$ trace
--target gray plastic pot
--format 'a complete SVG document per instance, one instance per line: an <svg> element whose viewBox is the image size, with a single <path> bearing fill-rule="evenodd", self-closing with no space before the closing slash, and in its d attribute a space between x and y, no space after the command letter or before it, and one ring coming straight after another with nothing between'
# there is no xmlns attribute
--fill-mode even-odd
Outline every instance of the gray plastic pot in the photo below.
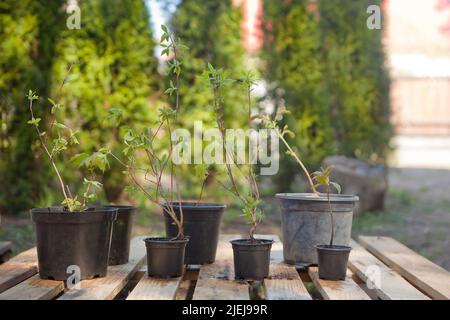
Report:
<svg viewBox="0 0 450 320"><path fill-rule="evenodd" d="M328 203L326 194L299 193L285 193L276 195L280 202L283 239L283 253L285 262L291 264L318 264L316 245L329 243L331 234L331 222ZM334 244L348 246L350 241L353 212L356 204L359 200L358 196L352 195L331 194L330 198L335 224Z"/></svg>

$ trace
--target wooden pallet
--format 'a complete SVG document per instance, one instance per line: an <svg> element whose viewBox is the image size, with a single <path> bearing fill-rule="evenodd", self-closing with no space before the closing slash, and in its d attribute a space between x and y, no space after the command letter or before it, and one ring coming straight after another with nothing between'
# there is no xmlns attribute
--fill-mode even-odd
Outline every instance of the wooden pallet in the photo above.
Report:
<svg viewBox="0 0 450 320"><path fill-rule="evenodd" d="M188 265L182 277L171 279L162 279L150 278L146 274L144 237L134 238L131 243L130 260L127 264L109 267L107 277L81 281L80 288L67 289L62 281L42 280L37 273L35 249L31 249L17 256L0 266L0 299L26 299L30 300L49 299L69 300L80 299L93 299L108 300L115 299L138 300L243 300L256 299L279 300L308 300L315 299L338 300L409 299L423 300L448 298L450 274L391 238L363 237L359 238L360 244L352 240L353 249L350 256L347 278L342 281L327 281L319 279L317 267L298 270L294 266L285 264L282 258L282 244L277 236L264 236L275 240L271 253L270 276L263 281L234 281L233 253L229 240L239 236L223 235L220 240L215 264L206 265Z"/></svg>

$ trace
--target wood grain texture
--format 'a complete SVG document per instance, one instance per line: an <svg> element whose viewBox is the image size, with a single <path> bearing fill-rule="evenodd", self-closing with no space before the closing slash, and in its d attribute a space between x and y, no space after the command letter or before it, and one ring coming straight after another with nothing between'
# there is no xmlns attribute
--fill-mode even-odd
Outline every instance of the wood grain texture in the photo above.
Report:
<svg viewBox="0 0 450 320"><path fill-rule="evenodd" d="M130 259L127 264L108 267L108 273L106 277L89 280L84 280L80 282L81 289L72 289L65 292L58 300L111 300L123 289L128 282L142 266L146 257L146 249L143 240L145 237L140 236L132 239L130 247Z"/></svg>
<svg viewBox="0 0 450 320"><path fill-rule="evenodd" d="M355 241L352 239L350 245L352 248L349 259L349 267L358 277L364 281L369 289L373 289L379 298L385 300L429 300L429 297L425 295L413 286L396 272L391 269L370 253ZM373 277L379 277L379 280L370 281L372 279L377 279Z"/></svg>
<svg viewBox="0 0 450 320"><path fill-rule="evenodd" d="M247 282L239 281L234 280L233 250L229 241L233 239L242 238L237 235L227 235L220 237L217 251L216 260L213 264L203 265L200 268L199 275L193 297L194 300L249 300L249 287Z"/></svg>
<svg viewBox="0 0 450 320"><path fill-rule="evenodd" d="M49 300L54 298L64 291L64 282L62 281L46 280L40 279L38 273L22 282L0 294L0 300Z"/></svg>
<svg viewBox="0 0 450 320"><path fill-rule="evenodd" d="M377 257L395 271L405 278L415 286L434 299L450 299L450 273L444 269L425 258L394 239L387 237L373 237L361 236L357 239L366 249Z"/></svg>
<svg viewBox="0 0 450 320"><path fill-rule="evenodd" d="M341 281L337 281L323 280L319 278L318 271L318 267L310 267L308 272L315 286L325 300L371 300L370 298L358 284L352 279L352 274L350 270L347 273L346 279Z"/></svg>
<svg viewBox="0 0 450 320"><path fill-rule="evenodd" d="M37 253L35 248L32 248L14 257L10 260L0 265L0 293L12 287L37 273L38 270L37 265Z"/></svg>
<svg viewBox="0 0 450 320"><path fill-rule="evenodd" d="M284 263L283 254L283 246L278 236L257 235L258 238L268 238L275 241L272 246L270 265L269 278L264 280L265 290L267 300L311 300L311 297L305 287L295 267L295 266Z"/></svg>
<svg viewBox="0 0 450 320"><path fill-rule="evenodd" d="M126 300L174 300L178 289L183 278L181 277L170 279L162 279L152 278L145 274L143 278L140 280L136 286L128 296Z"/></svg>

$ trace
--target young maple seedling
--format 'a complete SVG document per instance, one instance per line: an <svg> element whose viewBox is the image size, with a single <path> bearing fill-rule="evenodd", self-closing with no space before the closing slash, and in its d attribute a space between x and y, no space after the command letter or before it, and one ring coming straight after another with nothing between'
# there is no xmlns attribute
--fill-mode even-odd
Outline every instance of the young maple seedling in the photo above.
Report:
<svg viewBox="0 0 450 320"><path fill-rule="evenodd" d="M315 183L316 188L320 186L324 187L326 191L329 208L331 223L331 234L329 246L332 247L334 240L334 228L335 230L334 221L334 217L333 213L330 199L331 187L335 188L338 193L341 193L341 186L337 183L330 180L330 174L333 168L332 166L329 166L324 169L322 167L321 170L317 171L312 174L314 178L312 178Z"/></svg>
<svg viewBox="0 0 450 320"><path fill-rule="evenodd" d="M162 33L160 44L162 48L161 56L168 58L167 67L167 73L174 78L169 81L169 86L164 93L170 96L175 96L175 105L163 107L158 110L158 117L155 123L155 129L147 128L142 132L139 133L129 127L124 137L125 148L122 152L127 160L123 161L111 152L109 154L125 167L124 173L129 177L132 183L131 188L140 190L146 197L149 201L158 206L169 215L178 228L178 233L175 239L184 239L183 220L183 214L181 204L181 197L172 157L174 146L171 138L173 130L177 122L177 116L179 109L179 79L181 72L181 62L179 58L180 49L185 49L187 48L178 41L165 25L161 25ZM165 135L168 139L169 147L168 152L160 152L155 146L155 139L165 129ZM170 182L170 186L168 191L163 190L162 182L163 174L169 169ZM114 108L110 113L110 119L117 123L120 122L121 112ZM144 154L148 163L143 167L138 166L138 160L135 154ZM175 202L180 203L180 215L178 218L174 207ZM138 173L142 174L144 181L150 185L148 187L138 178ZM164 202L164 204L159 203L161 198Z"/></svg>
<svg viewBox="0 0 450 320"><path fill-rule="evenodd" d="M67 80L67 74L59 88L59 90L56 101L50 98L47 99L51 106L50 114L51 118L45 131L41 130L41 118L35 116L34 107L34 101L39 100L39 96L34 91L30 90L27 95L29 102L29 110L31 117L27 124L34 126L40 141L40 144L49 160L52 167L57 177L64 198L62 205L71 212L81 212L87 209L88 202L93 200L96 196L95 191L100 190L102 186L100 182L83 178L83 182L85 189L80 198L78 195L73 196L69 187L64 181L56 163L56 159L70 146L78 145L79 141L77 137L78 131L73 130L68 126L57 120L57 113L65 107L59 102L63 88ZM91 155L85 153L74 156L71 161L86 168L91 175L95 176L95 170L98 169L103 172L108 166L107 153L109 151L103 148ZM67 73L70 72L72 65L70 65Z"/></svg>
<svg viewBox="0 0 450 320"><path fill-rule="evenodd" d="M243 206L242 210L247 222L251 227L249 233L249 237L251 241L256 241L254 234L258 225L263 217L263 213L260 207L261 203L260 195L253 167L249 160L248 170L245 174L238 164L231 150L227 149L226 138L226 129L224 119L224 106L221 91L225 85L237 82L242 83L246 89L248 101L248 124L251 128L252 121L251 108L251 94L255 82L255 78L251 72L246 73L244 77L237 80L226 77L223 69L217 69L208 63L208 70L204 72L204 77L211 88L213 92L213 106L216 117L216 123L221 135L222 143L222 156L224 159L225 169L231 184L230 189L221 183L222 186L233 194L239 199ZM248 194L244 194L238 187L236 177L232 169L232 163L243 175L249 186ZM239 163L243 163L241 160Z"/></svg>

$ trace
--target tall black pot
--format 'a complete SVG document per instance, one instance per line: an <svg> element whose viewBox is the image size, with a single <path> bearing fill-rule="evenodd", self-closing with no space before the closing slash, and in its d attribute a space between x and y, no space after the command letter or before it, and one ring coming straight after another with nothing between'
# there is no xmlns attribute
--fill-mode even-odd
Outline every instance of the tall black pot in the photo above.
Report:
<svg viewBox="0 0 450 320"><path fill-rule="evenodd" d="M185 264L206 264L213 263L215 260L219 237L220 225L224 211L227 206L220 204L181 202L184 220L184 230L185 236L189 237L189 241L186 248ZM169 215L165 212L165 225L167 237L176 237L178 232L177 226L174 223ZM180 217L180 203L174 203L173 208L178 217Z"/></svg>
<svg viewBox="0 0 450 320"><path fill-rule="evenodd" d="M109 259L109 265L118 265L127 263L129 260L130 244L132 227L133 223L133 218L136 208L132 206L124 205L105 205L106 208L118 208L117 219L114 221Z"/></svg>
<svg viewBox="0 0 450 320"><path fill-rule="evenodd" d="M31 210L32 219L35 224L37 252L40 278L44 279L65 280L75 272L80 271L80 279L87 279L106 276L107 270L113 223L117 215L117 208L91 208L83 212L69 212L61 208L37 208Z"/></svg>

